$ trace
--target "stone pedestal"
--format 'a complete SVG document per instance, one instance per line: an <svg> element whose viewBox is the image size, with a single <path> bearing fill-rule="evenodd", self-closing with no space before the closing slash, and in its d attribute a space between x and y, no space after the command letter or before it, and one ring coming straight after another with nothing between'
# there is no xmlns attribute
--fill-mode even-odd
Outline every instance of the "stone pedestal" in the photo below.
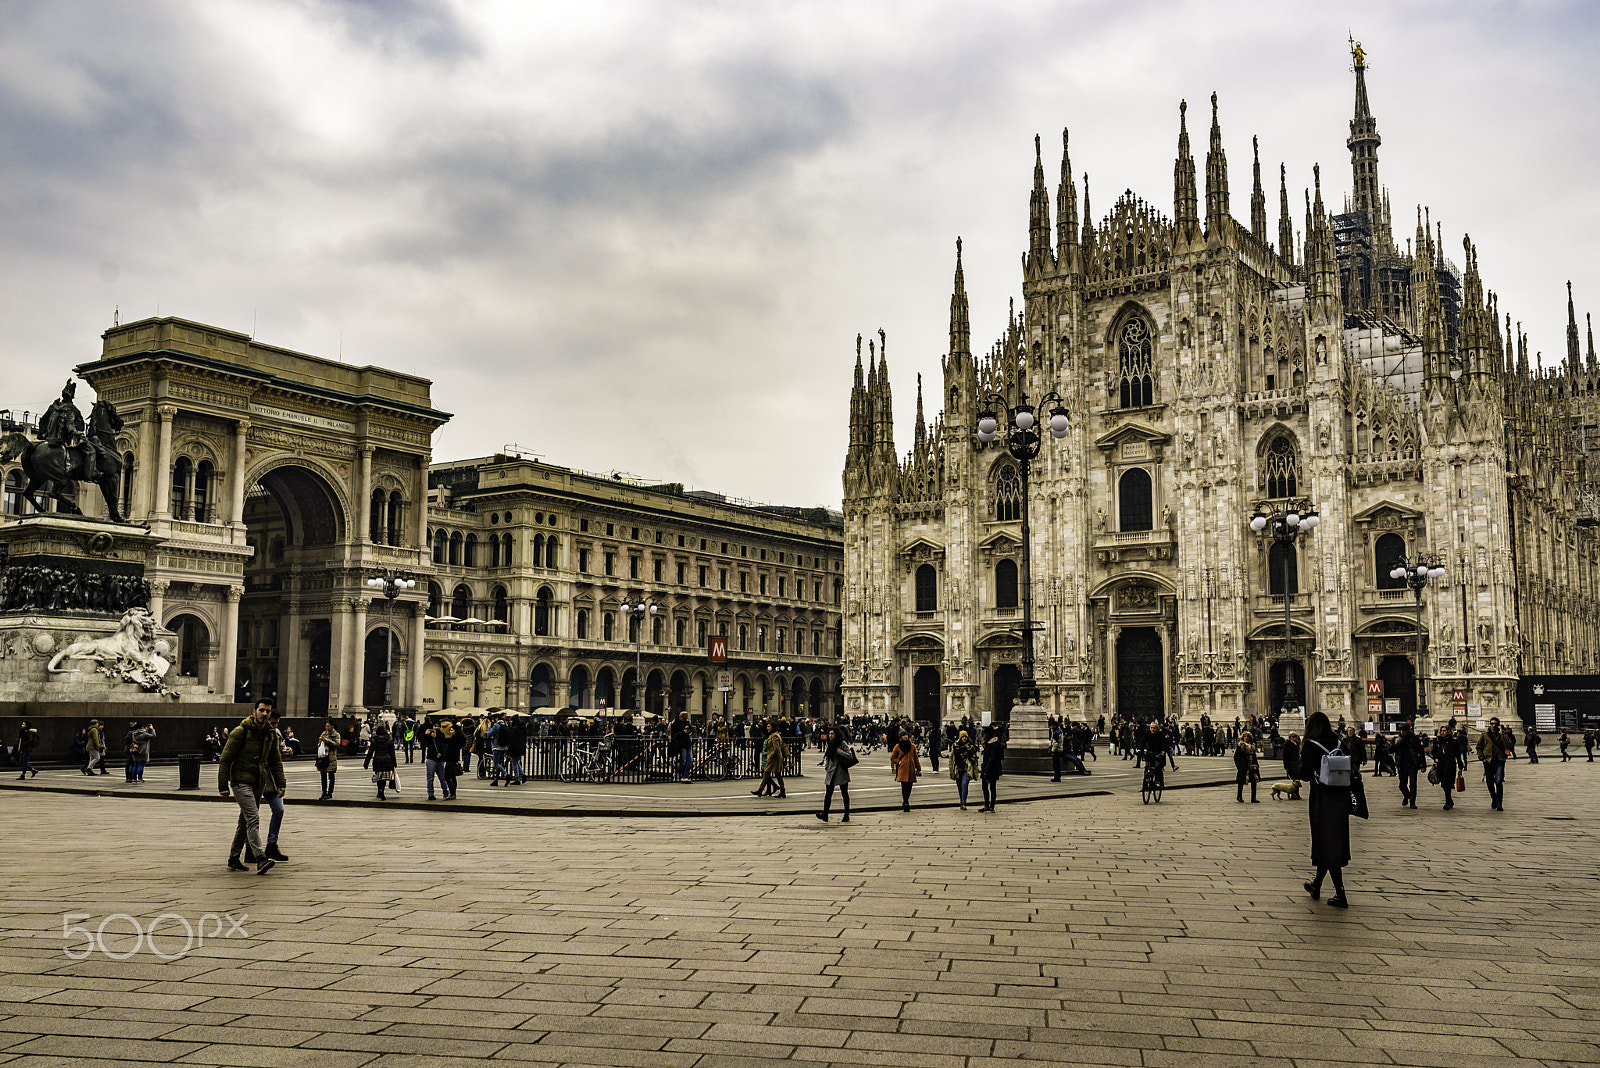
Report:
<svg viewBox="0 0 1600 1068"><path fill-rule="evenodd" d="M1006 747L1004 769L1007 774L1048 774L1052 772L1049 743L1048 711L1041 705L1017 704L1011 709L1009 723L1009 741Z"/></svg>

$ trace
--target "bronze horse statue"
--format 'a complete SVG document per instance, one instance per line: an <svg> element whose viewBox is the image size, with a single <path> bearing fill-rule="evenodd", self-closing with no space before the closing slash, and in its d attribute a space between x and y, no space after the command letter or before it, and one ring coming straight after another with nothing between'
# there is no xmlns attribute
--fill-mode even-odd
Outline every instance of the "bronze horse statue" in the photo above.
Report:
<svg viewBox="0 0 1600 1068"><path fill-rule="evenodd" d="M94 481L102 493L110 520L119 523L126 521L120 512L118 496L122 461L116 450L114 436L124 425L114 406L103 400L96 400L88 420L85 442L72 446L57 445L47 441L30 441L21 431L5 436L0 461L20 460L22 469L28 480L22 493L37 512L47 512L45 501L37 494L42 485L48 486L43 498L56 500L59 513L82 515L76 500L76 485L82 478L85 451L98 447L100 457L98 476Z"/></svg>

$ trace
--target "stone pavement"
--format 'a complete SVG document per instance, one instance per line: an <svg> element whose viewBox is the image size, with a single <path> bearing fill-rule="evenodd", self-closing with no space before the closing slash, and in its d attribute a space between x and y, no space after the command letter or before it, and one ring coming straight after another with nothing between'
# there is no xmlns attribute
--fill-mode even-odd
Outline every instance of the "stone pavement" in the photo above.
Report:
<svg viewBox="0 0 1600 1068"><path fill-rule="evenodd" d="M282 842L292 861L261 877L222 868L231 815L226 806L15 790L0 797L0 1065L460 1066L498 1064L626 1066L903 1065L960 1068L1039 1064L1263 1066L1418 1065L1473 1068L1600 1063L1600 884L1596 872L1600 766L1517 763L1509 775L1506 813L1492 813L1477 781L1454 810L1400 811L1392 779L1369 780L1374 819L1355 824L1349 912L1306 899L1305 802L1235 805L1231 787L1172 791L1159 807L1141 805L1135 790L1004 806L995 814L927 808L822 824L807 813L648 820L551 817L532 821L472 813L290 804ZM118 913L82 961L83 936L62 939L63 922L93 931ZM210 925L205 945L184 951L183 921ZM156 955L132 934L162 915Z"/></svg>
<svg viewBox="0 0 1600 1068"><path fill-rule="evenodd" d="M529 780L519 787L492 787L473 773L461 777L456 801L427 803L424 765L419 761L399 768L403 790L382 803L386 808L445 807L486 811L516 810L531 815L571 815L665 817L801 812L819 809L824 791L818 751L809 751L803 759L804 776L787 780L787 800L751 797L760 779L686 783L600 784ZM108 776L86 777L73 768L51 768L21 783L14 775L0 777L0 790L41 790L209 801L218 800L215 788L217 764L201 764L201 790L179 791L176 764L148 768L145 785L128 785L117 767ZM1099 760L1088 762L1089 776L1065 775L1060 783L1052 783L1048 776L1006 776L1001 779L1004 797L1015 800L1070 797L1121 789L1140 790L1143 772L1128 761L1102 753ZM866 754L853 774L852 801L862 810L899 810L901 797L885 750ZM1175 789L1234 781L1232 757L1183 757L1177 770L1165 769L1166 783ZM334 805L377 805L370 772L361 770L360 759L344 758L337 776ZM956 789L943 762L939 773L926 772L915 789L914 804L953 807L958 803ZM286 764L290 801L316 802L321 780L310 759L296 759ZM974 782L969 796L981 804L981 787Z"/></svg>

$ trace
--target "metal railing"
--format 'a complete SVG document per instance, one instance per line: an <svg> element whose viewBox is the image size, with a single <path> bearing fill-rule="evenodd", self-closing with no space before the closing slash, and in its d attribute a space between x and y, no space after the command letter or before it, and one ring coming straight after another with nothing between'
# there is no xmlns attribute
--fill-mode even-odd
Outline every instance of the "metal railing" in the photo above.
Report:
<svg viewBox="0 0 1600 1068"><path fill-rule="evenodd" d="M529 739L522 762L525 778L618 784L675 781L678 777L678 759L668 754L668 742L664 737L587 735L561 738ZM764 742L752 739L732 740L725 745L697 737L691 744L691 778L701 782L762 777ZM786 740L784 777L802 776L803 744L798 738ZM492 771L478 773L486 778Z"/></svg>

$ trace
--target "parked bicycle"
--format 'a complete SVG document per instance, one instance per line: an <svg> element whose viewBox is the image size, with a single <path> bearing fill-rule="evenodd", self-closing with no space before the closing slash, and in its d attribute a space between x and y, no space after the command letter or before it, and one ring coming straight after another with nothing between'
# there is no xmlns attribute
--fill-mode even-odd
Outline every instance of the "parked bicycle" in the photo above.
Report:
<svg viewBox="0 0 1600 1068"><path fill-rule="evenodd" d="M571 750L561 761L558 774L563 782L605 782L614 774L616 767L616 754L612 737L608 735L595 744L574 742Z"/></svg>

